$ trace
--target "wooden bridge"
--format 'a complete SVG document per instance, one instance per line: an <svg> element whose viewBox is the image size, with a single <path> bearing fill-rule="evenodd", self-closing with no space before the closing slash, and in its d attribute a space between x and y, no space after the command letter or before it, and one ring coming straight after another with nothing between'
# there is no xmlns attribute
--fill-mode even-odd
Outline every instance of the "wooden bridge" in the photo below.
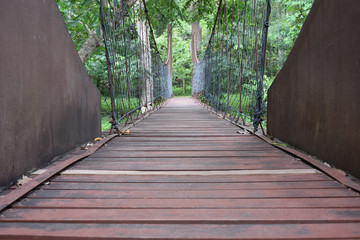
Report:
<svg viewBox="0 0 360 240"><path fill-rule="evenodd" d="M358 193L346 187L328 175L310 166L299 159L278 149L254 135L220 118L215 114L204 108L192 98L174 98L166 105L130 129L130 134L112 139L91 155L75 163L58 173L53 170L67 160L60 161L34 173L35 180L53 171L55 175L19 199L0 214L0 239L206 239L360 239L360 197ZM14 189L0 199L1 204L13 193L22 189ZM86 150L80 150L67 158L75 158L80 155Z"/></svg>

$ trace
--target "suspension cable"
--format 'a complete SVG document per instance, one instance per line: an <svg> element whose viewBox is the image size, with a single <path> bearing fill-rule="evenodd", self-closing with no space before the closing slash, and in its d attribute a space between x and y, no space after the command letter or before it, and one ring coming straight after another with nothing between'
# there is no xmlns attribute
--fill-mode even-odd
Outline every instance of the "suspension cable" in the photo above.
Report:
<svg viewBox="0 0 360 240"><path fill-rule="evenodd" d="M153 33L147 8L144 0L139 5L139 16L137 16L135 10L130 11L122 0L101 0L100 12L100 16L105 48L105 54L107 62L109 89L109 96L111 100L111 116L112 130L119 131L119 122L125 122L125 126L128 122L134 123L133 116L138 116L151 109L153 105L157 104L154 100L161 99L165 100L171 96L172 86L166 71L160 70L166 68L160 57ZM145 23L143 20L142 8L144 8L146 19ZM149 27L151 42L147 32L146 23ZM136 19L140 19L138 24L136 24Z"/></svg>
<svg viewBox="0 0 360 240"><path fill-rule="evenodd" d="M197 96L199 92L204 92L202 101L213 107L216 112L221 113L223 117L228 117L237 122L241 119L242 124L252 123L256 132L264 117L266 107L263 100L264 87L263 82L267 35L268 17L270 13L270 0L254 0L250 5L248 0L225 0L225 4L220 0L214 23L208 44L203 58L195 67L193 78L193 87L197 92L192 92ZM232 41L236 35L238 41Z"/></svg>

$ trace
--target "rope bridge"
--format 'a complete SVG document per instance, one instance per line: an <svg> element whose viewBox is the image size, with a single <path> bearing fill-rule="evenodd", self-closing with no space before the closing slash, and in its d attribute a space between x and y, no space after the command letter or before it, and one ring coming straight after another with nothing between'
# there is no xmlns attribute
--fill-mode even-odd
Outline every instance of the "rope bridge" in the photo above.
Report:
<svg viewBox="0 0 360 240"><path fill-rule="evenodd" d="M202 61L197 63L193 75L193 93L199 96L203 101L235 122L241 121L244 126L246 121L253 122L255 132L263 120L266 108L266 105L263 100L264 96L264 90L263 81L266 49L267 33L270 11L270 0L220 0L217 14L210 39Z"/></svg>
<svg viewBox="0 0 360 240"><path fill-rule="evenodd" d="M100 14L106 53L111 103L112 117L112 129L119 130L119 123L123 121L129 122L133 122L136 114L136 118L153 108L158 103L169 98L172 94L172 90L171 73L160 57L148 18L146 6L140 0L138 5L133 7L131 12L127 5L121 0L101 0ZM148 33L148 27L150 27L150 37Z"/></svg>
<svg viewBox="0 0 360 240"><path fill-rule="evenodd" d="M219 0L218 9L208 46L201 62L197 61L194 69L192 87L194 95L198 95L203 101L234 121L242 123L252 122L256 131L264 118L266 107L264 100L264 89L263 82L268 24L270 12L270 0ZM152 109L157 102L167 99L172 95L171 67L167 67L160 57L150 23L145 1L140 2L130 11L123 0L101 0L101 6L100 13L107 58L112 114L112 129L118 129L118 122L133 120L134 113L138 115Z"/></svg>

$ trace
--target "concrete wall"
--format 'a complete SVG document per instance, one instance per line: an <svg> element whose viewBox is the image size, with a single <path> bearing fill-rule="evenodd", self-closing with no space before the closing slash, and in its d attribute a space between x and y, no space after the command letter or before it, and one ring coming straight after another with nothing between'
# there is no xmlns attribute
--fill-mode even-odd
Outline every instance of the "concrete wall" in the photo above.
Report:
<svg viewBox="0 0 360 240"><path fill-rule="evenodd" d="M268 107L268 133L321 159L360 178L360 25L360 0L316 0L297 40L284 66L276 78L268 93L269 100Z"/></svg>
<svg viewBox="0 0 360 240"><path fill-rule="evenodd" d="M56 156L60 155L80 144L92 139L100 133L100 94L87 74L68 33L66 26L54 0L2 0L0 10L0 154L0 188L3 188L31 169L42 166Z"/></svg>

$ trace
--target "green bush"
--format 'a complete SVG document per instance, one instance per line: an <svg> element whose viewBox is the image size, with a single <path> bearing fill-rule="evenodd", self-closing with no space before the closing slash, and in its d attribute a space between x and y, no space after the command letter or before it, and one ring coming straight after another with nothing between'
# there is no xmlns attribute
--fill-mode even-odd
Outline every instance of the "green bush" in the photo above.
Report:
<svg viewBox="0 0 360 240"><path fill-rule="evenodd" d="M101 130L104 131L105 131L111 128L111 124L110 121L112 120L111 116L107 115L102 115L101 124Z"/></svg>
<svg viewBox="0 0 360 240"><path fill-rule="evenodd" d="M182 86L181 88L179 88L175 86L173 86L173 96L191 96L191 92L192 90L191 86L185 86L185 93L184 95Z"/></svg>

